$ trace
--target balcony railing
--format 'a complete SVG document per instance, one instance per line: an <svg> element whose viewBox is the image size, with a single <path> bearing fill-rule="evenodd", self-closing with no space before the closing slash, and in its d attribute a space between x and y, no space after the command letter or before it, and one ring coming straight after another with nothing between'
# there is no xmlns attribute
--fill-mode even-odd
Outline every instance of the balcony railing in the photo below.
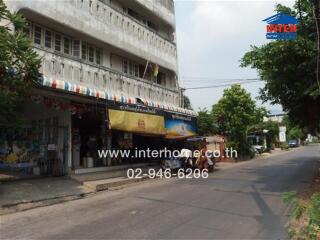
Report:
<svg viewBox="0 0 320 240"><path fill-rule="evenodd" d="M159 3L172 13L174 13L174 4L173 0L157 0Z"/></svg>
<svg viewBox="0 0 320 240"><path fill-rule="evenodd" d="M100 1L96 0L72 0L73 4L79 9L86 10L98 20L104 23L109 25L114 30L119 31L124 33L135 40L138 40L142 46L148 46L153 48L160 52L164 53L169 56L176 57L176 46L173 42L169 41L154 31L144 25L137 20L123 13Z"/></svg>
<svg viewBox="0 0 320 240"><path fill-rule="evenodd" d="M179 94L177 90L168 89L158 84L138 78L130 77L111 69L101 66L85 63L70 57L63 56L56 53L49 52L42 49L36 48L36 50L42 58L42 63L41 72L46 78L51 79L62 80L68 82L85 86L91 88L95 88L115 94L124 95L134 98L138 97L144 99L162 103L178 107L179 105Z"/></svg>
<svg viewBox="0 0 320 240"><path fill-rule="evenodd" d="M127 17L138 24L139 25L143 28L145 28L151 32L158 35L165 40L169 41L170 42L175 45L173 33L172 35L159 32L142 21L140 21L134 17L127 13L116 8L110 4L110 6L108 2L109 1L102 0L98 0L98 4L100 1L103 6L105 5L111 8L118 13ZM152 2L155 4L159 4L164 7L168 6L164 3L157 1ZM167 10L169 10L168 8Z"/></svg>

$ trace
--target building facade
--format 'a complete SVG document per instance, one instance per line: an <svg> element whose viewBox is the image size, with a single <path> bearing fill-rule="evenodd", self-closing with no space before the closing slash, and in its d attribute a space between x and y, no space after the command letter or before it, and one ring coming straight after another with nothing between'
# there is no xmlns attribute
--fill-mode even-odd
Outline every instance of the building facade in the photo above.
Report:
<svg viewBox="0 0 320 240"><path fill-rule="evenodd" d="M195 112L182 108L182 98L178 80L178 70L174 7L173 0L66 0L62 1L56 0L49 1L39 0L4 0L9 10L19 12L27 19L28 28L25 32L33 42L34 48L41 58L42 66L40 70L43 76L35 81L32 94L24 105L24 115L30 123L24 133L18 133L19 137L33 141L40 156L24 160L38 165L31 170L36 173L43 171L48 172L76 173L85 172L88 168L92 169L127 163L138 162L142 159L127 159L115 157L99 157L96 150L107 149L147 148L163 147L169 139L183 138L195 134ZM44 162L43 166L39 166L39 162Z"/></svg>
<svg viewBox="0 0 320 240"><path fill-rule="evenodd" d="M272 114L270 115L269 115L265 117L264 117L263 121L266 122L270 121L280 123L284 120L282 119L288 114Z"/></svg>

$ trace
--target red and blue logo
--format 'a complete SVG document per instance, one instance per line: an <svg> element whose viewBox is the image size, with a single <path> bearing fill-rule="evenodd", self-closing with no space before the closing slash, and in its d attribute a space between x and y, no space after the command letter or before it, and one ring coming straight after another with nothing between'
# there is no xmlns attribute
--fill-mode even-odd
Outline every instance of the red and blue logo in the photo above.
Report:
<svg viewBox="0 0 320 240"><path fill-rule="evenodd" d="M267 31L266 36L267 39L286 40L293 40L297 38L297 26L298 20L292 16L281 13L277 14L263 20L265 22L267 22L266 31Z"/></svg>

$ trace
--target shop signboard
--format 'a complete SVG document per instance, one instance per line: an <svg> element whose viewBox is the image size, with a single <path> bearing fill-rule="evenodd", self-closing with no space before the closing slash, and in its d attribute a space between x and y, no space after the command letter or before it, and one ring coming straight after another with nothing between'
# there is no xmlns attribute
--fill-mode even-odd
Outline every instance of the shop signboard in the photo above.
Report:
<svg viewBox="0 0 320 240"><path fill-rule="evenodd" d="M159 135L164 135L168 138L179 138L192 136L196 135L197 127L196 117L188 115L164 110L140 105L117 104L113 103L108 103L108 111L109 127L112 129L136 133L154 134Z"/></svg>
<svg viewBox="0 0 320 240"><path fill-rule="evenodd" d="M286 142L286 127L284 126L279 126L279 141L282 142Z"/></svg>
<svg viewBox="0 0 320 240"><path fill-rule="evenodd" d="M165 112L164 117L165 115L165 120L166 136L167 138L171 138L188 137L196 135L197 125L196 121L196 117L191 116L187 115L179 114L171 112Z"/></svg>
<svg viewBox="0 0 320 240"><path fill-rule="evenodd" d="M153 134L158 135L164 135L166 132L164 126L164 117L161 112L156 109L142 106L122 105L109 105L108 113L109 123L109 127L112 129L135 133Z"/></svg>

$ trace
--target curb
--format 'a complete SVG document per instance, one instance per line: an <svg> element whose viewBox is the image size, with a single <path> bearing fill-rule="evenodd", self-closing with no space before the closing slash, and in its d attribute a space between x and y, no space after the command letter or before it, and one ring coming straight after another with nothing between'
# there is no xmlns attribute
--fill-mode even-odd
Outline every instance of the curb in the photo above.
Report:
<svg viewBox="0 0 320 240"><path fill-rule="evenodd" d="M35 208L39 207L43 207L57 204L70 201L81 199L85 198L94 194L96 193L94 192L90 192L88 193L84 193L72 195L68 195L59 197L55 197L46 199L35 200L11 204L4 205L0 207L0 216L12 213L29 210Z"/></svg>
<svg viewBox="0 0 320 240"><path fill-rule="evenodd" d="M117 181L112 181L112 177L109 181L103 182L103 180L93 181L84 182L83 185L86 187L98 192L106 190L114 190L118 188L122 188L125 186L126 186L137 183L148 181L150 179L146 176L141 177L143 178L136 178L130 179L126 178L120 179L113 179Z"/></svg>
<svg viewBox="0 0 320 240"><path fill-rule="evenodd" d="M290 153L298 150L302 148L304 146L301 146L301 147L288 150L284 150L275 154L271 154L267 156L258 155L257 157L243 161L235 162L230 164L230 165L219 168L219 161L217 164L217 170L220 171L224 170L238 166L245 165L251 162L257 161L265 159L267 160L268 158L275 157L288 153Z"/></svg>

